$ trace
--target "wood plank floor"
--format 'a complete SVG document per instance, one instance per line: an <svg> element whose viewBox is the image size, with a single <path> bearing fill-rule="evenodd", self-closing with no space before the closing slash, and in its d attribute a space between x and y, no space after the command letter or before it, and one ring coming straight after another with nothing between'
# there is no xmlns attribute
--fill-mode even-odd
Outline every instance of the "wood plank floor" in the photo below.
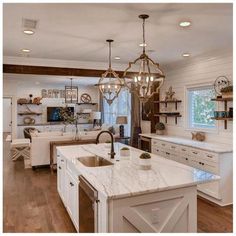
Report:
<svg viewBox="0 0 236 236"><path fill-rule="evenodd" d="M21 232L76 232L76 231L63 205L57 192L56 185L57 184L56 175L52 173L49 168L39 169L35 171L28 169L24 169L24 165L23 161L12 162L9 155L10 147L9 142L4 142L3 149L3 200L3 232ZM233 206L220 207L202 199L198 199L198 209L197 213L198 219L198 232L232 232L233 226Z"/></svg>

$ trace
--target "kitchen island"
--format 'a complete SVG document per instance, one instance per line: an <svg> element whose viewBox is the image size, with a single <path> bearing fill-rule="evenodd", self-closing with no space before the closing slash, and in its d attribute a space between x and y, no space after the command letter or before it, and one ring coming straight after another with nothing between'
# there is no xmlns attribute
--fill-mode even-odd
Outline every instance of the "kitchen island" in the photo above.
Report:
<svg viewBox="0 0 236 236"><path fill-rule="evenodd" d="M151 170L141 170L139 164L139 156L143 151L130 147L130 157L124 157L119 155L120 148L127 145L115 143L115 150L116 154L115 159L111 160L108 154L110 147L105 144L94 144L71 146L57 147L58 169L58 191L65 206L78 232L83 232L83 225L79 223L82 218L86 217L87 212L82 212L78 210L83 208L80 195L79 176L86 180L97 193L97 198L92 207L95 212L93 231L98 232L197 232L197 184L215 181L220 178L213 174L178 163L174 161L165 159L158 155L152 153L151 166ZM97 167L87 167L78 160L79 157L88 158L96 155L102 157L113 163L112 165Z"/></svg>

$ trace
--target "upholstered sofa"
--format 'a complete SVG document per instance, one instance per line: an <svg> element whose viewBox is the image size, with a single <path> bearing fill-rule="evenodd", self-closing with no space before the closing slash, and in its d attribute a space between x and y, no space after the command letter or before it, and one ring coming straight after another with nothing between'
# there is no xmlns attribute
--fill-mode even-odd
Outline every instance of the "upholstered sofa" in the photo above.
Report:
<svg viewBox="0 0 236 236"><path fill-rule="evenodd" d="M31 136L31 165L32 167L45 165L49 165L50 163L50 142L53 141L62 141L73 140L74 138L74 133L51 132L43 132L41 133L32 133ZM82 140L87 140L96 139L97 136L100 131L82 131L84 132L80 132L79 138ZM109 139L110 141L109 136L103 135L102 134L100 142L105 142Z"/></svg>

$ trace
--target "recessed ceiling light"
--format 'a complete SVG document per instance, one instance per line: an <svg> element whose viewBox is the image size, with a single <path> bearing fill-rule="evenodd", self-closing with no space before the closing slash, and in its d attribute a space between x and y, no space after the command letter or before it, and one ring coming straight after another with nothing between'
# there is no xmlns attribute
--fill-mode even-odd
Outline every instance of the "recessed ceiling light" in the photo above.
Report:
<svg viewBox="0 0 236 236"><path fill-rule="evenodd" d="M187 27L191 25L191 22L189 21L181 21L179 24L179 26L183 27Z"/></svg>
<svg viewBox="0 0 236 236"><path fill-rule="evenodd" d="M34 31L29 29L25 30L23 32L28 35L33 35L34 33Z"/></svg>
<svg viewBox="0 0 236 236"><path fill-rule="evenodd" d="M115 56L114 60L115 59L116 60L120 60L120 57L119 56Z"/></svg>
<svg viewBox="0 0 236 236"><path fill-rule="evenodd" d="M146 47L148 45L145 43L140 43L139 46L142 47Z"/></svg>
<svg viewBox="0 0 236 236"><path fill-rule="evenodd" d="M30 51L30 49L22 49L22 52L29 53Z"/></svg>
<svg viewBox="0 0 236 236"><path fill-rule="evenodd" d="M190 55L190 53L183 53L182 56L185 57L189 57Z"/></svg>

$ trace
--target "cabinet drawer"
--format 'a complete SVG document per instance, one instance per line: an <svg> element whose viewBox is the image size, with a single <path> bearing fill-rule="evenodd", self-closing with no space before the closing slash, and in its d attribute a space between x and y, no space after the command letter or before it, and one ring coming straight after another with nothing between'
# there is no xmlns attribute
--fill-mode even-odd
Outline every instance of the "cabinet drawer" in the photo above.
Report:
<svg viewBox="0 0 236 236"><path fill-rule="evenodd" d="M218 162L219 162L218 159L218 154L216 153L208 152L204 151L202 157L203 158L207 160L207 161Z"/></svg>
<svg viewBox="0 0 236 236"><path fill-rule="evenodd" d="M194 167L205 171L210 172L214 174L218 174L219 170L218 163L210 162L208 162L204 160L198 159L200 160L191 159L190 163L192 164L190 165Z"/></svg>

